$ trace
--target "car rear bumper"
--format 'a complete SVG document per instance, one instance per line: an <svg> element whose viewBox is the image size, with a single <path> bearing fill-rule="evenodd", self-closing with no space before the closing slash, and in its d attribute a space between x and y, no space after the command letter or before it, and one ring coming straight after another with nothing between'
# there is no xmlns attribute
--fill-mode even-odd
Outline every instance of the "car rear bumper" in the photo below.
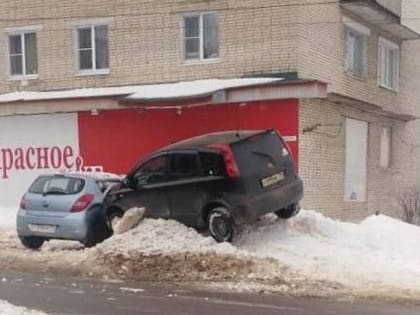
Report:
<svg viewBox="0 0 420 315"><path fill-rule="evenodd" d="M281 186L271 189L252 197L235 209L233 214L236 222L239 224L253 222L262 215L282 209L292 205L298 205L303 197L303 181L298 177L294 180ZM296 213L298 213L300 208L296 206Z"/></svg>
<svg viewBox="0 0 420 315"><path fill-rule="evenodd" d="M45 237L47 239L55 239L84 241L87 237L88 229L88 222L86 212L74 213L69 213L64 216L41 215L38 213L34 216L30 211L20 210L18 212L16 226L18 235L22 237L35 236ZM29 228L30 225L55 226L55 232L44 232L34 231Z"/></svg>

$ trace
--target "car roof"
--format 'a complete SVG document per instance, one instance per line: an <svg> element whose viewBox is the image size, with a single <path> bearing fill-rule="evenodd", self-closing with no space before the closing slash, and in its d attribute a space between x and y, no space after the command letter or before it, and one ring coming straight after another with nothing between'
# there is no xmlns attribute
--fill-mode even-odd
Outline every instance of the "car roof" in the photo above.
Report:
<svg viewBox="0 0 420 315"><path fill-rule="evenodd" d="M119 181L123 178L117 175L113 176L110 174L103 175L102 173L97 174L93 172L92 173L74 172L65 172L63 173L48 173L40 175L40 177L60 177L75 178L90 179L104 181L115 181L119 180Z"/></svg>
<svg viewBox="0 0 420 315"><path fill-rule="evenodd" d="M226 131L209 133L194 137L174 143L158 150L158 152L177 149L183 149L201 147L206 147L213 144L230 144L241 141L248 138L268 131L269 130L232 130L230 131Z"/></svg>

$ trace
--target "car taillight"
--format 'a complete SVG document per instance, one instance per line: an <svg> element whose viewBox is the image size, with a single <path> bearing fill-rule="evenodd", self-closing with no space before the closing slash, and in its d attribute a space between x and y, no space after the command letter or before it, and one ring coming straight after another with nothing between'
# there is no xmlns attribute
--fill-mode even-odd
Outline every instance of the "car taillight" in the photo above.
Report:
<svg viewBox="0 0 420 315"><path fill-rule="evenodd" d="M240 172L233 153L229 145L225 144L214 144L209 147L215 148L220 150L223 156L225 163L227 175L232 178L240 176Z"/></svg>
<svg viewBox="0 0 420 315"><path fill-rule="evenodd" d="M25 210L26 208L25 195L23 195L20 202L20 209Z"/></svg>
<svg viewBox="0 0 420 315"><path fill-rule="evenodd" d="M86 194L82 196L72 205L71 212L80 212L84 210L90 205L94 198L94 195L92 194Z"/></svg>

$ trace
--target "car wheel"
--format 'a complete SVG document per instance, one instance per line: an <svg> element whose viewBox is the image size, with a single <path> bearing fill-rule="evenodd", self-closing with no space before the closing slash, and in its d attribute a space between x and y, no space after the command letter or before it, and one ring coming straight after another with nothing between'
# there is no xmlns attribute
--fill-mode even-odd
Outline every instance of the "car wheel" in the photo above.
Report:
<svg viewBox="0 0 420 315"><path fill-rule="evenodd" d="M114 211L109 215L108 220L108 224L110 228L112 233L114 232L115 228L122 218L124 214L121 210L117 210L119 211Z"/></svg>
<svg viewBox="0 0 420 315"><path fill-rule="evenodd" d="M208 229L211 236L218 242L232 242L234 232L233 227L233 221L231 216L227 209L223 207L219 207L210 211L208 215Z"/></svg>
<svg viewBox="0 0 420 315"><path fill-rule="evenodd" d="M36 250L40 249L42 246L45 240L43 238L39 237L19 237L20 241L21 241L22 245L29 249Z"/></svg>
<svg viewBox="0 0 420 315"><path fill-rule="evenodd" d="M85 247L90 248L95 246L98 242L97 236L96 238L94 234L90 229L87 234L87 235L86 239L81 242Z"/></svg>
<svg viewBox="0 0 420 315"><path fill-rule="evenodd" d="M287 207L276 211L275 213L279 218L284 219L288 219L294 216L299 212L300 208L301 207L297 204L294 204Z"/></svg>

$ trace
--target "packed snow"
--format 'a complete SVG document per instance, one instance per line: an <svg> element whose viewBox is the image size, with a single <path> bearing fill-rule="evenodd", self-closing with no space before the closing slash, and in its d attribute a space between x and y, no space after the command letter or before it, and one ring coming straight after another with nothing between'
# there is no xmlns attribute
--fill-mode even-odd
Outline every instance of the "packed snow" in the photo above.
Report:
<svg viewBox="0 0 420 315"><path fill-rule="evenodd" d="M29 310L23 307L19 307L12 305L5 301L0 300L0 315L45 315L45 313L33 310Z"/></svg>
<svg viewBox="0 0 420 315"><path fill-rule="evenodd" d="M109 239L98 245L96 249L102 252L117 254L122 254L129 257L134 254L141 253L146 256L155 255L166 255L188 253L207 253L211 252L223 254L238 254L238 249L228 243L217 243L210 237L204 237L195 230L173 220L153 219L144 219L138 226L123 234L115 235Z"/></svg>
<svg viewBox="0 0 420 315"><path fill-rule="evenodd" d="M175 221L159 219L144 219L138 223L142 213L139 209L140 216L133 215L128 217L134 227L124 233L115 235L92 249L84 249L77 243L56 241L45 244L40 252L24 251L12 237L4 239L0 251L1 256L9 257L11 263L21 258L20 264L28 268L22 261L27 260L34 266L43 266L41 271L50 270L86 275L112 278L119 277L144 280L181 281L224 281L226 287L248 289L280 291L286 293L318 296L322 294L327 295L336 290L341 296L403 298L420 301L420 228L383 215L371 216L358 224L338 221L328 218L317 212L302 210L298 216L290 220L282 220L273 215L267 215L253 225L243 227L232 243L216 243L213 239ZM7 268L7 263L0 261L0 268Z"/></svg>

